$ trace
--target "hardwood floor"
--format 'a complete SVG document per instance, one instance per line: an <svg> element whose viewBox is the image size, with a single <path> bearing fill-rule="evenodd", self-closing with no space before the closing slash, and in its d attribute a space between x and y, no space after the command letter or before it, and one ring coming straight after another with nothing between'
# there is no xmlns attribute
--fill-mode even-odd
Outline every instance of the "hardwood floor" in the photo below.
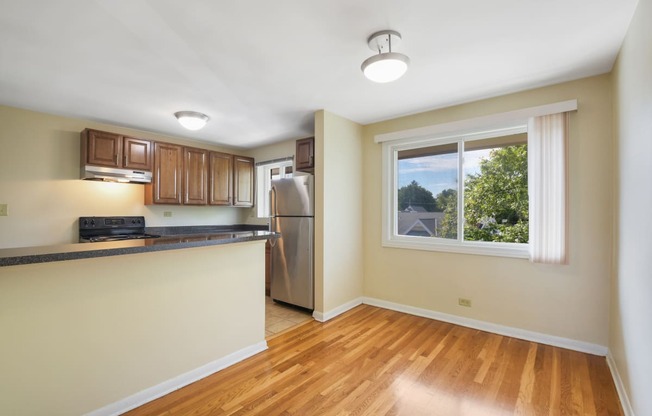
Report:
<svg viewBox="0 0 652 416"><path fill-rule="evenodd" d="M605 358L507 337L378 308L362 305L326 323L313 321L269 341L269 350L132 411L128 415L408 415L474 415L623 415Z"/></svg>

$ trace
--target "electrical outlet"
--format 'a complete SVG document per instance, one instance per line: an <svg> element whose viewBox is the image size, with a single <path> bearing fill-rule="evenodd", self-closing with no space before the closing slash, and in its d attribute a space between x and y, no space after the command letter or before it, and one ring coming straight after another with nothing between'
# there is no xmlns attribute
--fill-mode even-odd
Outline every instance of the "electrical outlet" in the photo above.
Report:
<svg viewBox="0 0 652 416"><path fill-rule="evenodd" d="M172 215L173 215L171 211L164 211L163 216L166 217L172 217Z"/></svg>
<svg viewBox="0 0 652 416"><path fill-rule="evenodd" d="M471 307L472 305L471 300L469 299L462 298L458 298L458 304L461 306L467 307Z"/></svg>
<svg viewBox="0 0 652 416"><path fill-rule="evenodd" d="M8 205L6 204L0 204L0 216L8 216Z"/></svg>

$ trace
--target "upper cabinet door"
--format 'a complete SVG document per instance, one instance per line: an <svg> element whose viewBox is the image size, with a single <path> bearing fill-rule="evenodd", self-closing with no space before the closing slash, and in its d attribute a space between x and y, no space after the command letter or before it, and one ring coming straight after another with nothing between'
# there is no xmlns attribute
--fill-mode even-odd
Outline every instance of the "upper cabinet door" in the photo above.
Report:
<svg viewBox="0 0 652 416"><path fill-rule="evenodd" d="M129 137L125 137L123 143L123 166L129 169L151 171L153 162L153 154L151 141L143 140Z"/></svg>
<svg viewBox="0 0 652 416"><path fill-rule="evenodd" d="M314 170L314 139L312 136L311 138L301 139L296 141L296 170L299 171L310 172L311 174Z"/></svg>
<svg viewBox="0 0 652 416"><path fill-rule="evenodd" d="M153 163L153 146L151 141L138 139L124 136L119 134L89 129L85 129L81 135L81 165L85 164L115 168L125 168L135 170L151 171Z"/></svg>
<svg viewBox="0 0 652 416"><path fill-rule="evenodd" d="M87 152L86 159L88 164L94 165L105 166L115 168L119 168L121 163L120 156L122 153L122 136L117 134L93 130L86 130L87 138Z"/></svg>
<svg viewBox="0 0 652 416"><path fill-rule="evenodd" d="M156 142L154 148L155 150L153 178L153 203L160 204L181 204L182 200L183 155L183 147L165 143Z"/></svg>
<svg viewBox="0 0 652 416"><path fill-rule="evenodd" d="M231 205L233 197L233 156L229 154L216 152L210 152L209 183L209 205Z"/></svg>
<svg viewBox="0 0 652 416"><path fill-rule="evenodd" d="M209 152L203 149L189 148L184 148L184 192L183 204L188 205L206 205L208 201L208 174L209 160L208 158Z"/></svg>
<svg viewBox="0 0 652 416"><path fill-rule="evenodd" d="M254 204L254 159L252 158L240 156L234 156L234 201L232 205L242 207L252 207Z"/></svg>

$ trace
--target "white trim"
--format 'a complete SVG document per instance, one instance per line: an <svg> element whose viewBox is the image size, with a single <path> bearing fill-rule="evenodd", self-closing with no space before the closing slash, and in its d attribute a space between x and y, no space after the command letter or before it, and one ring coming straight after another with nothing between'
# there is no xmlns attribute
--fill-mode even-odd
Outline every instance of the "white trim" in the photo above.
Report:
<svg viewBox="0 0 652 416"><path fill-rule="evenodd" d="M398 140L393 140L389 142L383 143L383 146L390 146L392 150L399 151L415 149L425 146L435 146L439 144L448 144L464 142L470 142L499 137L527 133L528 126L527 122L513 125L496 127L489 129L479 129L449 132L444 135L434 136L425 136L411 137ZM465 153L459 149L458 149L459 154Z"/></svg>
<svg viewBox="0 0 652 416"><path fill-rule="evenodd" d="M458 316L396 303L374 298L364 297L362 302L365 304L432 319L480 330L511 337L539 343L573 350L600 356L606 356L608 351L606 346L555 336L487 322Z"/></svg>
<svg viewBox="0 0 652 416"><path fill-rule="evenodd" d="M207 364L146 389L135 394L91 412L87 413L86 416L110 416L119 415L163 396L239 362L246 359L267 349L267 344L265 340L256 344L241 349Z"/></svg>
<svg viewBox="0 0 652 416"><path fill-rule="evenodd" d="M456 121L400 131L379 134L374 137L375 143L428 136L434 138L455 132L460 133L467 131L482 129L486 129L498 126L505 127L526 124L529 118L577 110L578 106L577 99L512 111Z"/></svg>
<svg viewBox="0 0 652 416"><path fill-rule="evenodd" d="M527 123L487 130L458 133L434 139L430 137L413 138L382 143L382 208L381 245L385 247L466 254L529 259L529 245L525 243L511 243L472 241L462 240L464 225L464 186L458 186L457 193L458 202L457 239L401 235L398 234L398 168L398 153L403 150L415 149L427 146L456 143L458 147L458 185L464 183L464 175L463 162L466 142L522 133L527 133Z"/></svg>
<svg viewBox="0 0 652 416"><path fill-rule="evenodd" d="M390 146L382 145L382 169L381 178L382 182L381 191L382 201L381 205L382 221L381 231L382 241L389 241L393 235L397 234L397 227L396 222L392 218L397 209L397 175L395 150L391 149Z"/></svg>
<svg viewBox="0 0 652 416"><path fill-rule="evenodd" d="M633 409L626 390L617 368L617 366L610 350L609 349L606 359L607 364L611 372L612 377L620 400L622 409L624 413L624 416L635 416Z"/></svg>
<svg viewBox="0 0 652 416"><path fill-rule="evenodd" d="M453 253L504 257L529 259L529 247L527 244L512 243L488 242L473 242L465 241L463 244L452 239L450 243L446 243L446 239L435 237L426 238L417 236L395 236L388 240L383 240L381 244L384 247L421 250ZM433 244L434 239L438 241L438 244Z"/></svg>
<svg viewBox="0 0 652 416"><path fill-rule="evenodd" d="M362 304L364 298L360 297L339 306L326 312L319 312L315 310L313 313L313 318L320 322L325 322Z"/></svg>
<svg viewBox="0 0 652 416"><path fill-rule="evenodd" d="M256 167L261 166L267 165L274 164L287 161L292 161L294 160L294 156L289 156L285 157L269 160L254 163Z"/></svg>

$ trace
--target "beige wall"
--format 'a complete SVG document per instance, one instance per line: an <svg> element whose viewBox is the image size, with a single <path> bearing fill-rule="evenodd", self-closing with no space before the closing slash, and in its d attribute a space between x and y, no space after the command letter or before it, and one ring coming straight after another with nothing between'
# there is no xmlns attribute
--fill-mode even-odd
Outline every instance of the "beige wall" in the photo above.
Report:
<svg viewBox="0 0 652 416"><path fill-rule="evenodd" d="M400 118L365 126L363 155L364 165L364 290L365 296L430 310L605 346L608 341L609 276L611 251L612 185L611 94L610 77L605 75ZM580 110L571 115L569 159L570 265L558 266L534 264L522 259L456 254L381 247L381 144L374 144L374 135L470 118L578 98ZM458 297L470 298L474 307L466 308L457 305Z"/></svg>
<svg viewBox="0 0 652 416"><path fill-rule="evenodd" d="M652 201L652 33L649 26L652 19L652 0L640 0L613 73L616 157L618 167L616 200L618 208L616 214L616 235L614 275L611 295L610 350L636 415L648 415L652 408L652 398L650 394L652 383L652 280L652 216L650 212Z"/></svg>
<svg viewBox="0 0 652 416"><path fill-rule="evenodd" d="M78 415L98 409L217 360L237 351L264 341L264 240L254 242L110 257L0 268L0 369L0 415Z"/></svg>
<svg viewBox="0 0 652 416"><path fill-rule="evenodd" d="M225 207L144 206L144 189L143 185L107 183L79 180L79 133L86 127L133 135L139 137L238 153L238 151L183 139L170 137L82 120L67 118L0 106L0 200L0 204L8 204L8 217L0 217L0 248L67 243L74 242L78 239L77 218L81 216L144 215L149 226L230 224L243 222L250 210ZM173 217L163 217L163 211L172 211Z"/></svg>
<svg viewBox="0 0 652 416"><path fill-rule="evenodd" d="M262 162L282 158L295 156L295 151L296 139L291 139L280 142L256 148L248 150L242 154L255 158L256 162Z"/></svg>
<svg viewBox="0 0 652 416"><path fill-rule="evenodd" d="M323 110L315 114L315 149L316 157L315 186L315 309L318 313L328 313L341 306L362 297L363 274L362 197L363 181L361 164L362 156L362 126Z"/></svg>

